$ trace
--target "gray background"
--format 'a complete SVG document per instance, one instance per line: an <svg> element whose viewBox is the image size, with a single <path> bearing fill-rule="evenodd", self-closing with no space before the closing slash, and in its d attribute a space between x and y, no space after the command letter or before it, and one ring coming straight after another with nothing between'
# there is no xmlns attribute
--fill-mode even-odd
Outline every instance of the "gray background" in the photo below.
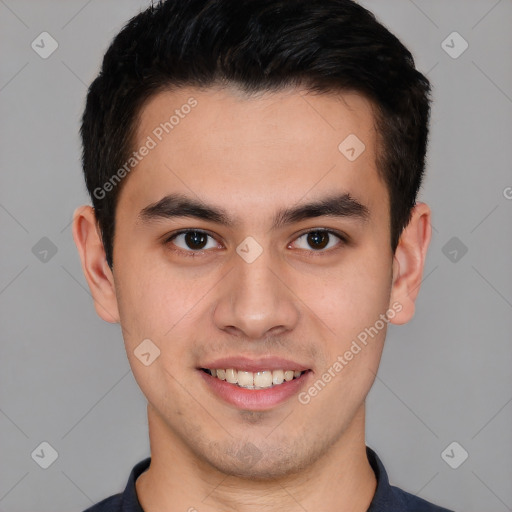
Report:
<svg viewBox="0 0 512 512"><path fill-rule="evenodd" d="M42 512L79 511L124 488L131 466L149 454L145 401L133 378L125 354L119 326L107 324L96 316L71 235L70 223L75 206L89 202L81 176L78 130L86 88L97 72L103 52L122 25L150 2L141 0L90 0L54 1L0 0L0 162L1 166L0 219L2 234L0 289L1 344L0 349L0 512ZM512 2L508 0L367 0L363 2L413 51L418 68L429 76L435 89L427 178L420 198L433 208L433 237L414 319L407 326L391 326L378 377L368 399L367 442L382 458L393 484L457 511L512 511L512 352L510 338L512 323L512 230L512 99ZM60 46L45 60L30 47L43 30L49 32ZM30 455L45 440L59 453L49 469L42 469ZM455 30L470 44L459 58L451 58L441 44ZM440 455L453 440L461 445L448 452L452 463L459 461L463 448L470 456L455 470ZM461 49L461 39L446 40L452 53ZM40 251L52 246L43 237L50 239L57 253Z"/></svg>

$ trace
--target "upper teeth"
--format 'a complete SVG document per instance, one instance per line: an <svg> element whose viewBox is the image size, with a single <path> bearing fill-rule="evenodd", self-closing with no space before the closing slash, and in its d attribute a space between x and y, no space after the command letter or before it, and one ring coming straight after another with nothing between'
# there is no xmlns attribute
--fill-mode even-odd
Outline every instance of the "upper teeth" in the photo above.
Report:
<svg viewBox="0 0 512 512"><path fill-rule="evenodd" d="M266 388L283 383L283 381L289 381L300 376L302 372L298 370L292 371L294 370L269 370L254 372L237 370L235 369L208 369L209 372L215 377L233 384L238 384L238 386L251 389L262 388Z"/></svg>

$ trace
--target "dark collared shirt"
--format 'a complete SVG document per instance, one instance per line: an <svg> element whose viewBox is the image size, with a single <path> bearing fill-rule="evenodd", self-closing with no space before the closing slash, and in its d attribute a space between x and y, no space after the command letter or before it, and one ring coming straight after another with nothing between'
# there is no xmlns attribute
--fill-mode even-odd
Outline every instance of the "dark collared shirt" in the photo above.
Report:
<svg viewBox="0 0 512 512"><path fill-rule="evenodd" d="M381 461L372 449L366 447L368 459L375 473L377 481L376 491L369 508L366 512L453 512L447 509L437 506L389 484L388 476ZM106 499L85 511L86 512L144 512L137 498L135 483L138 476L148 468L152 459L148 458L136 464L131 473L126 487L123 493L117 494Z"/></svg>

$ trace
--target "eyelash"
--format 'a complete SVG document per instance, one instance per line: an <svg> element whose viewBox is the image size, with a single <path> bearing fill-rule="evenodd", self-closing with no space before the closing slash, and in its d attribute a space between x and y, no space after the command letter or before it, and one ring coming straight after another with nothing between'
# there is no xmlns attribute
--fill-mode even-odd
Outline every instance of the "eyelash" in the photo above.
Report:
<svg viewBox="0 0 512 512"><path fill-rule="evenodd" d="M340 242L336 247L325 250L321 249L317 250L312 249L308 250L302 249L300 250L308 253L306 257L317 257L325 254L329 254L343 246L348 244L349 240L347 236L340 232L323 228L316 228L305 231L299 234L294 240L295 241L306 235L313 233L326 233L339 238ZM173 240L180 235L192 232L200 233L215 239L215 237L206 231L198 229L183 229L172 234L164 240L164 245L170 245ZM185 250L177 248L179 249L171 249L175 252L183 255L186 257L198 257L209 251L211 249L193 250Z"/></svg>

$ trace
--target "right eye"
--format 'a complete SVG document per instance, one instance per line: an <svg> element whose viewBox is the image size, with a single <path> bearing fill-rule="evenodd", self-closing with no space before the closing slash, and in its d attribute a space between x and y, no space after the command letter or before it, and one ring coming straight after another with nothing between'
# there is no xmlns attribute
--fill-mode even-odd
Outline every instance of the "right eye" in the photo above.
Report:
<svg viewBox="0 0 512 512"><path fill-rule="evenodd" d="M172 234L163 242L167 245L174 245L180 249L176 252L190 253L186 256L196 256L195 252L201 254L201 251L219 247L215 240L211 235L204 231L192 229L185 229ZM208 238L211 238L210 246L208 246Z"/></svg>

